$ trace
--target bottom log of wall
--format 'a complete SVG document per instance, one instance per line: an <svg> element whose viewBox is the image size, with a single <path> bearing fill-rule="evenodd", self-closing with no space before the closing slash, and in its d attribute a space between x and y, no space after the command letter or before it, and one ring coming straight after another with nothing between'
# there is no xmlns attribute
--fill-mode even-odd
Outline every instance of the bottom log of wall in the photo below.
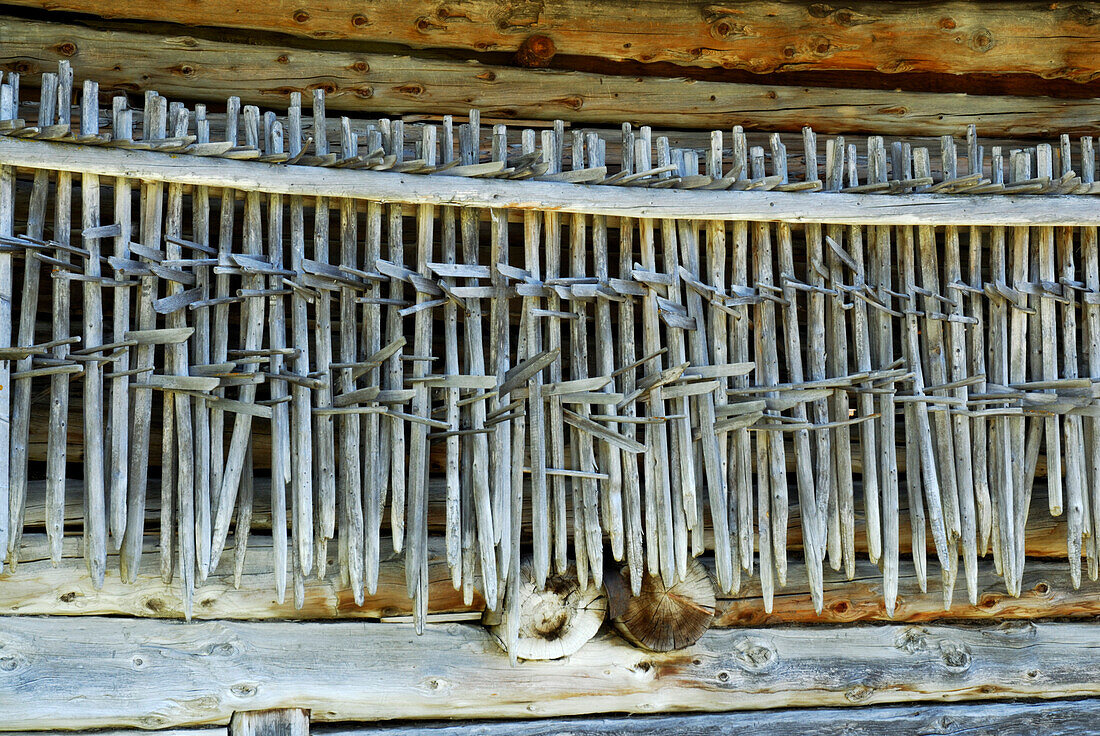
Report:
<svg viewBox="0 0 1100 736"><path fill-rule="evenodd" d="M891 736L1034 736L1038 734L1057 734L1061 736L1094 735L1100 712L1100 700L1086 699L1077 701L1014 703L935 704L909 706L797 709L740 713L735 716L708 714L530 720L488 723L434 724L413 723L364 727L326 726L312 729L313 736L680 736L684 734L707 734L711 736L789 736L794 733L803 736L879 736L887 732Z"/></svg>
<svg viewBox="0 0 1100 736"><path fill-rule="evenodd" d="M184 623L114 618L9 617L0 620L0 708L2 729L160 728L226 722L235 711L288 707L309 709L314 722L414 718L528 718L615 713L710 712L773 708L1029 698L1062 698L1100 695L1100 682L1094 677L1099 626L1079 623L1017 623L982 628L904 625L711 630L691 649L660 655L634 649L612 635L599 636L567 660L509 665L489 633L478 625L436 624L417 637L411 625L359 623L217 622Z"/></svg>

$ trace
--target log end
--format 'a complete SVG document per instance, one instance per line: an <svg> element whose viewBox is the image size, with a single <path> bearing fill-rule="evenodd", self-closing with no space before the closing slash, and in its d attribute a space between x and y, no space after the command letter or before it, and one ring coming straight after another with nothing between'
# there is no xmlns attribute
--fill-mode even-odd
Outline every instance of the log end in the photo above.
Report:
<svg viewBox="0 0 1100 736"><path fill-rule="evenodd" d="M659 575L645 574L640 594L626 601L625 610L613 619L616 628L631 643L648 650L661 652L684 648L696 642L710 626L715 614L717 601L713 583L705 566L694 558L689 561L686 577L671 586L666 586Z"/></svg>
<svg viewBox="0 0 1100 736"><path fill-rule="evenodd" d="M607 608L606 596L602 590L591 585L586 589L581 588L577 579L575 568L571 567L563 573L550 576L544 589L538 589L531 564L526 562L522 565L519 589L519 631L516 655L519 659L536 660L558 659L573 654L595 635L604 621ZM497 624L489 629L506 651L508 613L506 609Z"/></svg>

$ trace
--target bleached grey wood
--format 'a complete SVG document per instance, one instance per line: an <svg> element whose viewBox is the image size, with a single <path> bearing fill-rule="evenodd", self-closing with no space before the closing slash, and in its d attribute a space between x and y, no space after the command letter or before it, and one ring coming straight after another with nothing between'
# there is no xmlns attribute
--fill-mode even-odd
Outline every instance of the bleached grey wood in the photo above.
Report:
<svg viewBox="0 0 1100 736"><path fill-rule="evenodd" d="M357 604L364 599L364 542L363 487L360 442L361 418L356 415L344 415L339 418L339 447L337 479L341 510L340 555L343 570L342 575L346 576ZM340 359L346 365L353 364L359 357L357 342L358 330L356 297L358 290L346 284L341 284L339 301L340 317L339 327ZM358 215L355 201L348 199L339 199L340 247L339 262L341 266L358 268ZM341 157L348 158L358 155L357 133L351 129L351 121L344 116L341 120ZM340 394L349 395L356 391L354 371L351 367L340 369L337 375ZM333 406L342 405L334 399Z"/></svg>
<svg viewBox="0 0 1100 736"><path fill-rule="evenodd" d="M391 624L203 622L186 625L159 621L85 617L68 623L48 618L10 617L0 634L15 663L0 685L8 729L171 727L223 722L235 711L287 707L309 708L313 722L438 717L465 718L550 717L607 712L727 711L737 709L903 703L926 699L1006 699L1054 695L1089 696L1100 691L1091 673L1091 624L1037 623L988 629L906 625L710 630L689 650L661 655L633 649L612 633L598 636L565 662L527 662L513 669L483 627L455 624L428 628L422 637L410 636L411 627ZM66 688L40 686L67 671L78 660L85 675ZM417 661L418 667L392 667L393 661ZM210 678L211 656L215 657L220 676ZM342 652L342 657L318 657L317 652ZM157 688L140 686L154 676Z"/></svg>
<svg viewBox="0 0 1100 736"><path fill-rule="evenodd" d="M476 544L471 545L471 557L476 546L487 606L491 610L498 610L500 599L495 541L496 524L493 515L488 436L482 432L471 436L472 453L468 485L470 489L472 517L476 518L476 526L471 535L476 537ZM486 366L482 324L484 317L479 298L466 299L463 318L466 344L467 371L469 375L486 375ZM467 264L476 264L479 260L478 212L472 208L461 208L460 219L463 259ZM462 163L473 164L478 151L478 134L476 122L471 115L471 122L461 128L460 146ZM480 430L485 428L486 416L485 402L477 401L469 405L470 429ZM472 575L464 574L464 585L472 585ZM471 286L477 281L470 279Z"/></svg>
<svg viewBox="0 0 1100 736"><path fill-rule="evenodd" d="M913 433L911 451L907 451L907 466L916 467L919 461L921 483L910 482L911 509L918 508L926 511L941 569L948 569L948 543L940 494L940 484L927 403L913 403L908 418L910 427L915 424L917 431ZM924 395L924 384L916 306L916 269L912 227L900 227L898 233L900 292L906 295L903 352L913 375L912 391L916 396ZM915 544L919 538L924 549L924 522L922 513L920 525L913 524ZM923 563L917 570L923 580Z"/></svg>
<svg viewBox="0 0 1100 736"><path fill-rule="evenodd" d="M104 470L105 459L102 368L100 362L92 361L85 366L83 396L84 461L86 512L84 536L86 560L94 582L101 586L105 572L107 551L107 527ZM94 278L83 283L83 346L92 347L102 344L102 285L93 279L100 274L100 238L84 235L83 247L89 254L85 260L84 273ZM0 392L0 483L0 508L4 505L8 482L9 430L8 422L4 416L8 409L6 362L0 365L0 382L5 386ZM81 182L82 202L82 227L85 232L100 226L100 193L98 175L82 174ZM80 129L82 135L96 135L99 131L98 84L88 79L83 86ZM10 308L10 255L0 256L0 304ZM0 311L0 346L6 346L10 340L10 312L6 319Z"/></svg>
<svg viewBox="0 0 1100 736"><path fill-rule="evenodd" d="M211 450L210 410L201 403L195 402L193 408L194 432L195 480L194 486L196 575L198 583L202 583L209 573L213 517L211 511L213 489L211 481L214 461ZM192 241L202 249L210 250L210 195L208 187L195 187L192 196ZM211 314L209 309L201 309L191 316L196 329L193 336L191 356L193 364L202 365L210 362L211 348ZM198 143L210 143L210 121L206 118L206 105L195 105L196 138ZM213 278L211 265L195 267L198 297L210 298ZM116 305L121 298L116 296Z"/></svg>
<svg viewBox="0 0 1100 736"><path fill-rule="evenodd" d="M69 380L67 376L59 375L51 378L47 460L47 501L46 524L51 550L51 559L60 563L63 537L67 448L67 432L69 401ZM52 278L52 337L56 344L51 353L55 360L64 361L69 354L70 304L69 280ZM72 176L69 172L58 172L55 199L55 238L63 247L70 243ZM56 258L67 263L70 257L64 248L57 248Z"/></svg>
<svg viewBox="0 0 1100 736"><path fill-rule="evenodd" d="M316 544L313 526L315 508L313 497L313 434L311 430L311 387L296 382L291 385L291 486L293 529L293 544L300 549L312 537ZM310 373L310 330L307 301L302 293L296 291L291 297L291 331L293 343L299 352L293 363L293 370L299 377ZM290 268L301 278L305 256L305 205L302 197L295 195L290 197ZM293 157L302 153L301 106L300 94L293 93L288 117L287 140L288 151ZM276 598L282 602L285 595L287 561L286 556L285 531L273 531L277 539L276 582Z"/></svg>
<svg viewBox="0 0 1100 736"><path fill-rule="evenodd" d="M599 517L599 497L601 490L596 479L586 475L596 472L595 444L592 434L573 428L571 446L576 448L572 466L582 474L572 480L574 508L574 552L579 559L583 547L588 562L587 566L579 564L577 570L581 588L588 588L589 575L598 587L601 583L603 571L603 535ZM570 372L574 382L589 378L589 371L587 327L588 300L573 298L569 306L576 317L570 321ZM570 218L569 233L570 277L580 279L585 278L588 247L586 214L576 213ZM572 142L572 165L574 170L585 168L584 149L585 139L582 131L574 131ZM580 405L577 413L583 418L588 418L588 405Z"/></svg>
<svg viewBox="0 0 1100 736"><path fill-rule="evenodd" d="M969 600L973 605L977 600L977 553L978 535L972 452L971 424L967 417L957 414L950 417L954 448L953 456L958 499L959 537ZM945 310L949 316L960 318L948 321L946 347L949 358L949 381L960 385L952 391L957 400L966 402L969 392L965 383L969 376L967 351L966 326L961 320L964 316L964 294L957 288L950 288L963 283L959 229L955 226L946 226L944 230L944 297L952 301ZM954 140L948 135L941 139L941 160L945 181L957 178L957 155Z"/></svg>
<svg viewBox="0 0 1100 736"><path fill-rule="evenodd" d="M333 418L329 415L317 415L314 427L315 436L313 449L317 464L315 478L319 511L315 519L316 527L314 531L317 559L326 559L327 542L335 536L337 499L336 482L336 456ZM329 368L332 361L332 297L328 289L321 289L317 298L315 312L315 371L329 378L329 383L318 391L315 399L317 407L331 406L333 393L332 378ZM324 264L329 263L330 235L330 214L328 198L318 196L314 201L313 255L316 262ZM317 131L325 131L325 94L323 89L314 89L312 103L315 154L320 157L328 156L328 139Z"/></svg>
<svg viewBox="0 0 1100 736"><path fill-rule="evenodd" d="M196 563L195 516L195 451L193 431L193 402L189 396L181 392L170 392L165 395L165 401L174 403L175 434L177 443L175 500L179 516L176 543L178 547L178 564L185 619L190 619L192 613ZM167 195L167 213L165 221L165 252L168 260L179 260L183 255L181 246L183 209L183 193L181 185L169 183ZM166 347L166 371L177 376L188 376L190 363L188 345L185 340ZM166 316L166 323L169 329L181 330L187 328L184 310L178 310ZM178 112L173 136L187 134L189 114L185 109ZM167 292L168 296L183 292L184 285L178 282L168 281Z"/></svg>
<svg viewBox="0 0 1100 736"><path fill-rule="evenodd" d="M801 429L795 432L792 445L793 449L799 502L802 509L802 522L807 573L810 585L811 598L815 611L820 611L823 604L823 546L820 541L821 524L817 517L817 500L814 482L813 460L809 430ZM778 278L783 290L783 297L788 303L782 311L787 372L791 383L801 383L804 378L800 328L797 314L798 296L791 283L795 278L792 234L789 225L780 222L776 227L778 254ZM805 403L799 401L792 409L792 416L797 421L806 422L808 417Z"/></svg>
<svg viewBox="0 0 1100 736"><path fill-rule="evenodd" d="M669 443L672 511L673 547L678 578L683 579L687 573L687 562L689 555L688 534L699 524L695 467L692 446L691 414L686 395L676 396L671 388L666 390L675 418L670 420ZM661 219L660 226L664 273L669 276L666 305L682 309L679 281L676 277L679 269L677 221L669 219ZM669 360L675 365L682 365L687 362L686 342L681 324L665 319ZM661 137L656 140L657 165L662 168L671 166L671 153L667 137ZM671 170L660 176L671 179ZM664 311L662 315L667 317L669 311Z"/></svg>
<svg viewBox="0 0 1100 736"><path fill-rule="evenodd" d="M414 616L417 632L422 633L427 607L427 510L428 456L427 427L421 423L412 423L409 450L408 516L406 522L406 580L409 597L414 600ZM430 274L428 263L434 261L434 231L435 209L432 205L420 205L417 211L417 253L416 270L427 279ZM432 335L432 309L421 309L415 316L414 350L416 355L428 355L431 351ZM430 390L422 381L415 381L412 414L426 418L431 412ZM422 154L433 167L436 160L436 128L430 125L425 131ZM430 371L425 361L416 361L413 365L413 379L422 378ZM430 302L432 296L418 289L415 299L418 305Z"/></svg>
<svg viewBox="0 0 1100 736"><path fill-rule="evenodd" d="M212 561L218 560L225 544L230 521L243 471L246 450L250 445L252 418L249 414L236 414L220 490L218 508L214 526L211 554ZM261 347L265 320L263 301L251 297L242 307L243 335L243 348L247 351L257 351ZM246 192L244 216L244 249L246 254L259 256L261 252L262 229L259 192ZM256 384L245 384L240 389L239 400L245 403L254 401L256 393ZM246 288L261 289L263 277L246 275L243 280ZM306 561L301 559L300 564L306 570Z"/></svg>
<svg viewBox="0 0 1100 736"><path fill-rule="evenodd" d="M227 361L229 346L229 325L230 303L233 299L230 295L230 275L223 270L215 274L215 303L213 307L211 345L211 359L215 364ZM225 413L217 401L210 405L211 443L211 508L212 518L217 516L224 466ZM219 261L230 262L232 258L236 201L236 191L222 188L219 205L219 214L217 256ZM236 147L238 142L240 103L239 98L231 97L226 102L224 132L225 144ZM225 388L218 388L214 394L219 398L225 398ZM217 564L212 557L211 565Z"/></svg>
<svg viewBox="0 0 1100 736"><path fill-rule="evenodd" d="M894 706L851 707L840 710L813 708L741 713L734 717L727 714L685 714L677 715L584 717L497 722L486 721L474 722L355 726L319 725L313 732L319 736L561 736L568 734L578 736L672 736L685 733L705 733L717 736L735 736L746 732L766 736L785 736L794 732L810 736L830 736L839 732L851 736L873 736L887 729L898 736L924 736L928 734L959 736L975 733L1001 734L1005 736L1026 736L1037 733L1057 733L1080 736L1091 733L1100 705L1095 699L1030 703L988 703L922 704Z"/></svg>
<svg viewBox="0 0 1100 736"><path fill-rule="evenodd" d="M152 392L141 391L134 394L131 404L131 420L130 435L132 439L128 477L127 508L127 520L120 562L123 578L132 581L140 564L148 482L152 418ZM160 243L163 218L163 184L156 182L142 183L140 193L141 203L140 224L142 245L155 250ZM156 329L156 315L152 305L158 295L157 277L151 273L142 275L136 305L138 330L147 331ZM145 100L142 136L148 142L164 139L166 130L166 106L161 98L147 93ZM139 343L135 352L135 368L140 371L151 371L154 364L154 347L152 343ZM153 262L143 255L142 262ZM167 551L173 546L169 542Z"/></svg>
<svg viewBox="0 0 1100 736"><path fill-rule="evenodd" d="M613 444L605 442L600 445L600 464L610 476L601 493L601 510L611 546L612 557L620 562L624 555L623 490L623 470L620 450ZM596 373L606 376L615 372L610 300L597 292L594 308L595 326ZM600 284L606 283L610 276L608 258L608 225L606 216L596 214L592 219L592 246L594 274ZM592 168L605 166L604 142L596 132L589 132L586 142L588 167ZM611 406L610 412L613 416L617 411ZM604 390L611 392L610 383ZM610 429L617 430L614 421Z"/></svg>
<svg viewBox="0 0 1100 736"><path fill-rule="evenodd" d="M52 142L0 137L0 159L13 166L53 168L112 177L122 175L146 180L218 187L227 186L267 193L386 200L399 190L405 203L483 207L519 210L532 208L615 216L642 216L655 219L690 219L704 217L721 220L757 219L846 224L918 224L927 223L965 225L1096 225L1097 214L1086 197L1068 197L1055 211L1035 198L1011 195L973 199L934 194L897 195L887 207L877 203L874 195L835 193L817 195L795 192L757 191L726 192L672 189L653 192L637 187L617 187L606 190L597 199L586 185L533 181L524 184L522 197L516 197L514 185L490 179L430 176L332 168L325 169L195 157L187 167L178 167L176 158L156 152L95 147L73 147Z"/></svg>
<svg viewBox="0 0 1100 736"><path fill-rule="evenodd" d="M401 551L404 541L404 522L406 503L406 442L405 423L397 417L387 417L387 424L390 435L390 454L391 462L390 479L392 540L395 551ZM391 204L387 207L388 221L388 255L390 261L399 266L404 264L403 213L401 204ZM404 388L402 353L400 349L386 361L384 386L391 390L400 390ZM404 160L404 127L402 121L395 120L389 129L387 153L400 162ZM400 309L396 304L387 309L386 326L386 340L390 343L403 336ZM390 279L389 298L403 303L405 297L403 283L397 279Z"/></svg>
<svg viewBox="0 0 1100 736"><path fill-rule="evenodd" d="M728 522L729 516L727 498L726 475L717 435L711 431L715 421L715 407L714 392L699 395L695 402L700 433L700 449L695 454L701 453L714 535L714 551L719 589L723 591L732 590L734 583L733 560ZM691 362L697 366L711 365L708 341L707 321L700 292L690 288L685 293L689 315L695 320L696 328L688 334ZM680 224L679 238L683 266L695 280L701 279L701 266L698 221L685 221ZM697 528L703 528L703 518L697 518ZM689 170L685 174L695 173Z"/></svg>
<svg viewBox="0 0 1100 736"><path fill-rule="evenodd" d="M12 531L9 509L11 499L12 419L12 390L10 384L11 360L0 360L0 558L5 557ZM13 254L9 251L0 254L0 348L11 347L13 335L12 304ZM0 236L10 238L14 235L15 219L15 168L8 166L0 165ZM10 81L0 86L0 120L14 120L16 116L15 89ZM0 559L1 570L4 559Z"/></svg>
<svg viewBox="0 0 1100 736"><path fill-rule="evenodd" d="M646 425L646 444L649 449L646 455L646 515L655 519L655 535L650 534L650 545L656 545L657 569L666 586L672 586L677 580L676 561L673 538L672 488L669 437L665 422ZM643 348L645 355L652 356L645 364L646 375L657 376L663 369L658 304L659 295L655 285L643 285L647 287L643 299L642 318ZM641 268L651 272L657 272L656 251L654 240L654 220L641 217L638 221ZM644 171L650 167L651 153L649 128L642 128L635 150L635 167ZM662 388L658 383L649 392L648 408L651 415L662 416L666 414ZM656 573L650 561L650 574Z"/></svg>
<svg viewBox="0 0 1100 736"><path fill-rule="evenodd" d="M28 434L30 421L32 380L15 378L13 382L12 414L12 433L11 482L8 510L0 506L0 513L8 513L8 536L5 547L0 550L6 560L14 563L22 530L27 488ZM27 257L24 262L19 325L17 339L17 345L33 345L37 318L40 277L40 264L35 259ZM26 236L39 240L43 239L50 177L46 170L38 170L35 175L26 222ZM20 373L31 369L33 357L29 355L16 361L15 372ZM44 99L50 99L50 89L43 91ZM51 95L56 98L56 81Z"/></svg>
<svg viewBox="0 0 1100 736"><path fill-rule="evenodd" d="M1036 233L1038 241L1037 255L1038 263L1038 276L1041 282L1054 283L1056 279L1055 250L1055 234L1053 226L1040 226ZM1058 344L1057 327L1057 304L1044 294L1039 294L1038 304L1040 327L1040 338L1046 346ZM1049 512L1054 516L1062 515L1064 501L1062 465L1060 461L1050 465L1047 476ZM1061 431L1061 422L1058 416L1046 416L1043 425L1046 453L1051 458L1062 458ZM1051 178L1053 174L1053 154L1050 144L1042 143L1037 146L1037 176ZM1042 350L1042 379L1051 380L1058 378L1059 350Z"/></svg>
<svg viewBox="0 0 1100 736"><path fill-rule="evenodd" d="M827 270L827 283L836 293L827 300L827 316L826 349L828 353L827 373L835 377L848 374L848 338L846 312L851 305L846 303L844 293L840 288L844 283L841 260L837 253L837 246L842 247L843 229L837 225L829 225L826 229L825 263ZM834 457L832 474L836 500L835 516L839 525L839 558L834 557L833 565L842 564L847 574L854 572L854 489L852 475L850 426L838 425L831 433L831 446ZM843 186L843 175L846 150L843 136L829 140L827 145L825 186L828 191L839 191ZM833 422L844 422L849 416L850 401L847 392L837 391L829 400Z"/></svg>

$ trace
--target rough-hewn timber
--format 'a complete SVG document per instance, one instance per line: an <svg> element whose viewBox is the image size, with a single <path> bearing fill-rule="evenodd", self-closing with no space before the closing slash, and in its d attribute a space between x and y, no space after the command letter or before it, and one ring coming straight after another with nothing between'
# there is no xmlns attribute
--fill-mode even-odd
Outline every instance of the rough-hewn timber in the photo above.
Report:
<svg viewBox="0 0 1100 736"><path fill-rule="evenodd" d="M867 705L938 699L950 701L1080 697L1100 694L1094 674L1095 632L1088 624L1022 624L985 628L895 625L868 627L712 630L688 650L662 655L635 650L613 635L598 637L566 661L509 664L483 627L458 624L429 626L419 638L410 626L356 623L326 623L170 622L89 617L70 619L16 617L4 619L0 632L5 664L0 684L5 729L164 727L225 722L234 711L288 707L309 708L313 721L425 718L445 713L454 718L526 717L631 712L720 711L804 706Z"/></svg>
<svg viewBox="0 0 1100 736"><path fill-rule="evenodd" d="M191 36L168 37L124 31L101 31L82 26L47 23L8 17L0 19L0 67L17 69L28 75L53 67L59 59L71 60L84 74L99 80L103 92L154 89L175 98L209 100L238 94L245 103L285 106L292 91L327 90L330 108L361 112L463 114L473 105L489 117L549 120L560 117L579 123L618 123L627 118L658 126L700 128L741 124L751 128L796 131L810 121L819 132L831 133L855 130L879 134L961 135L969 124L977 124L984 134L1034 136L1047 132L1084 133L1091 131L1100 109L1093 100L1056 100L1042 97L978 96L720 83L673 78L616 77L588 73L520 69L469 62L341 51L320 51L213 41Z"/></svg>
<svg viewBox="0 0 1100 736"><path fill-rule="evenodd" d="M439 723L408 725L322 725L312 731L318 736L676 736L686 733L737 736L747 733L763 736L788 736L796 733L802 736L878 736L886 731L893 736L1029 736L1055 733L1067 736L1087 736L1094 733L1096 720L1100 715L1100 703L1093 698L1076 701L944 704L869 707L800 709L740 713L736 715L694 714L658 716L620 716L497 722Z"/></svg>
<svg viewBox="0 0 1100 736"><path fill-rule="evenodd" d="M801 0L797 2L755 1L724 6L702 1L634 3L627 7L605 0L569 0L551 3L500 3L489 0L468 0L458 5L441 0L413 3L388 0L366 6L353 0L307 3L279 0L258 5L244 0L196 5L137 0L115 4L81 0L5 0L9 4L52 11L67 11L104 17L275 32L325 41L340 40L475 52L516 52L532 35L548 38L557 54L598 57L615 61L670 62L678 65L740 69L762 74L807 69L965 74L1023 73L1088 82L1100 75L1100 42L1094 32L1098 12L1088 4L1069 5L1034 2L935 2L882 3L863 0L838 6Z"/></svg>

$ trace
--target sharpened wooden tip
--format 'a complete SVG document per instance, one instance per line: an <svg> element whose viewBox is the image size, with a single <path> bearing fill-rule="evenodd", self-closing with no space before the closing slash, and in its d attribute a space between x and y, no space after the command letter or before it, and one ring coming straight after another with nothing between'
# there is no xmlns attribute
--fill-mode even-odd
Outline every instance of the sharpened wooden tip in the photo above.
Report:
<svg viewBox="0 0 1100 736"><path fill-rule="evenodd" d="M690 558L685 578L667 587L659 575L645 574L640 594L629 599L622 614L613 619L615 626L624 637L635 645L653 651L668 651L685 648L696 642L709 627L715 615L716 599L714 587L707 569L695 558Z"/></svg>
<svg viewBox="0 0 1100 736"><path fill-rule="evenodd" d="M577 651L597 633L605 618L607 607L606 595L601 588L591 585L583 589L578 582L575 566L570 566L563 573L550 575L543 590L537 586L531 561L526 559L521 567L518 594L521 599L517 608L520 616L516 655L519 659L536 660L551 660L569 656ZM498 623L489 628L505 650L509 607L505 607L505 612Z"/></svg>

